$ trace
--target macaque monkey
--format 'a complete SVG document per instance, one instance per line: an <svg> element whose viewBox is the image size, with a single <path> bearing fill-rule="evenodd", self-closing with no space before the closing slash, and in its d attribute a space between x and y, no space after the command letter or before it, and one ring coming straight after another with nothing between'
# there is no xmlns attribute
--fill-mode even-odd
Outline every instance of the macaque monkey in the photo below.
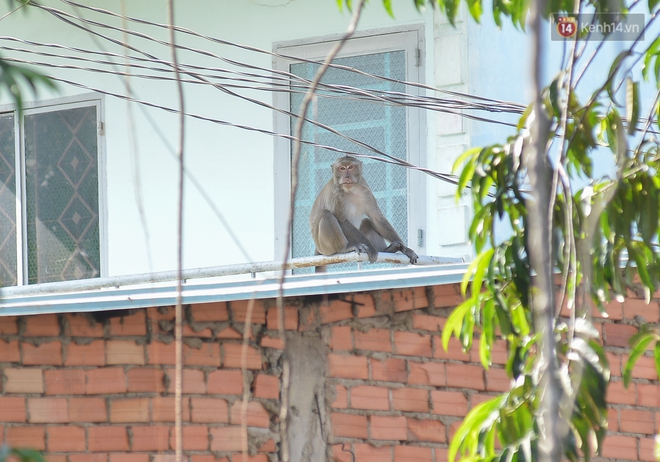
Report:
<svg viewBox="0 0 660 462"><path fill-rule="evenodd" d="M362 161L350 156L345 156L337 160L332 166L332 177L318 195L311 210L310 219L311 233L316 246L316 254L329 255L354 251L368 254L370 263L376 261L378 252L394 253L400 251L407 256L414 265L419 257L413 250L405 246L398 234L382 213L370 188L362 175ZM319 267L318 271L324 271Z"/></svg>

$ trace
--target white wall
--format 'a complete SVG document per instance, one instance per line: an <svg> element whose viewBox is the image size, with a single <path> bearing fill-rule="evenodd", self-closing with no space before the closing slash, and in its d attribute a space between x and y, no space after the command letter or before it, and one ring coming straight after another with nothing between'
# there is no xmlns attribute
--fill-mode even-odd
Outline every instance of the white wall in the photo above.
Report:
<svg viewBox="0 0 660 462"><path fill-rule="evenodd" d="M108 276L174 269L176 261L177 163L174 157L178 140L178 116L153 108L149 108L111 96L105 96L105 130ZM185 266L190 268L273 259L273 228L273 139L265 135L188 118L186 122L186 164L189 172L201 185L249 255L242 254L210 207L190 182L186 184L185 242ZM326 0L238 0L231 1L187 0L176 3L176 24L200 33L268 50L277 42L344 32L350 18L349 11L339 11L335 2ZM54 43L123 54L123 48L65 23L41 10L32 7L27 13L16 12L2 20L2 34L45 43ZM200 85L185 85L186 110L190 113L272 131L273 119L272 111L224 94L220 90ZM408 0L395 3L396 21L388 16L379 2L370 2L366 7L359 29L366 30L405 24L431 23L431 15L418 13ZM178 42L231 59L267 68L272 66L272 57L178 33ZM42 72L81 83L92 88L125 95L124 80L114 75L42 66ZM137 99L173 108L178 105L175 83L133 78L129 82ZM127 15L166 23L165 2L148 0L129 2L99 1L85 2L117 13L125 6ZM119 19L78 8L74 10L63 2L48 0L45 5L118 27L123 25ZM141 51L169 61L170 53L167 47L131 35L127 41ZM238 69L218 59L189 52L180 52L179 59L184 63L224 68ZM64 59L5 51L4 56L16 56L28 60L108 68ZM167 40L167 30L127 22L129 30L148 34L160 40ZM40 99L87 93L91 91L62 84L59 95L40 94ZM241 94L271 103L273 97L267 92L238 90ZM94 28L118 40L125 39L120 32ZM114 58L118 72L124 70L124 59ZM49 50L71 56L79 53L63 50ZM7 11L7 2L1 2L0 16ZM152 73L134 68L131 73ZM3 46L14 46L11 42L1 41Z"/></svg>

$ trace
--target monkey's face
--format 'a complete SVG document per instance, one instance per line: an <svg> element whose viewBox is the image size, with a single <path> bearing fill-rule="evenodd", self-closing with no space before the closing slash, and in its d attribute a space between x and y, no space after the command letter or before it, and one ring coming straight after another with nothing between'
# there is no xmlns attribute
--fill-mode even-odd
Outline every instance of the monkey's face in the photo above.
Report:
<svg viewBox="0 0 660 462"><path fill-rule="evenodd" d="M361 173L361 166L355 162L347 162L339 162L333 165L333 170L335 182L345 190L349 190L354 185L360 181Z"/></svg>

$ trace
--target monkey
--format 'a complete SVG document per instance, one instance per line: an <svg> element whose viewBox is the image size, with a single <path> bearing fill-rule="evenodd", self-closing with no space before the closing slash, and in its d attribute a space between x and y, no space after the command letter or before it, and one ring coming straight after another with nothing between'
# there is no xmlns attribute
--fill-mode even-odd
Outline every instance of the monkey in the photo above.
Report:
<svg viewBox="0 0 660 462"><path fill-rule="evenodd" d="M376 262L378 252L394 253L400 251L407 256L413 265L419 258L413 250L407 247L381 211L373 194L362 174L362 161L350 156L340 157L331 167L332 177L319 193L311 209L310 218L311 233L316 246L316 254L329 255L354 251L367 254L370 262ZM326 267L317 267L317 272L323 272Z"/></svg>

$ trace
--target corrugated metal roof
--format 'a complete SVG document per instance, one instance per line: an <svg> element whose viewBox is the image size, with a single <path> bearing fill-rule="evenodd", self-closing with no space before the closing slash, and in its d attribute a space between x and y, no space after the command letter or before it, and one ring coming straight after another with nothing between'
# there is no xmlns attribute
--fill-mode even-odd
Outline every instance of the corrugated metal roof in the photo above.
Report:
<svg viewBox="0 0 660 462"><path fill-rule="evenodd" d="M136 286L119 286L62 292L44 291L33 293L15 288L0 289L0 316L74 312L89 312L175 305L176 301L176 281ZM284 285L284 297L290 297L361 292L366 291L439 285L460 282L468 265L460 263L434 266L408 267L337 273L325 273L286 277ZM274 298L278 295L279 283L278 278L255 279L244 281L224 281L220 278L192 280L183 285L183 304L189 304L241 300Z"/></svg>

